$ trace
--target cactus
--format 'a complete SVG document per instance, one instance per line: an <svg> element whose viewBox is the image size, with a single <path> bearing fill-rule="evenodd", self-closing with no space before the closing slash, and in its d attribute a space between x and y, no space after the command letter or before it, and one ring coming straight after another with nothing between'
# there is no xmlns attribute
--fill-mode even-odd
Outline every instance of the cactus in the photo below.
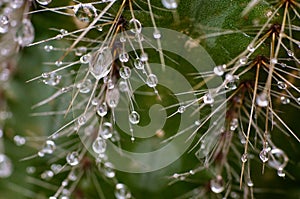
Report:
<svg viewBox="0 0 300 199"><path fill-rule="evenodd" d="M0 158L0 174L9 169L7 175L0 176L6 186L3 190L4 198L47 198L51 199L84 198L262 198L276 197L298 198L300 194L298 188L300 178L296 170L299 166L299 127L295 119L300 103L299 76L300 20L300 2L293 0L240 0L236 1L222 0L209 1L201 0L125 0L77 1L36 0L30 2L16 0L2 2L1 41L15 49L22 49L15 74L8 83L7 94L0 96L5 99L12 113L12 117L0 123L3 128L3 138L6 149ZM4 20L6 7L18 12L16 20L11 16ZM0 59L16 62L16 50ZM4 74L6 67L0 71Z"/></svg>

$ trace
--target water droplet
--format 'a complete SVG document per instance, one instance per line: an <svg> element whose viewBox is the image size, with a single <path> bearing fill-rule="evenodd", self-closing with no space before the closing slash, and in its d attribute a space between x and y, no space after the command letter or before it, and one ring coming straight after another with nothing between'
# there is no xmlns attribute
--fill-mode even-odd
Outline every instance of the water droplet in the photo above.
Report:
<svg viewBox="0 0 300 199"><path fill-rule="evenodd" d="M80 161L79 159L79 155L78 152L74 151L70 153L66 156L66 160L69 165L74 166L78 165Z"/></svg>
<svg viewBox="0 0 300 199"><path fill-rule="evenodd" d="M288 97L282 96L280 98L282 104L289 104L290 103L290 99Z"/></svg>
<svg viewBox="0 0 300 199"><path fill-rule="evenodd" d="M247 162L248 158L248 154L246 153L245 153L241 156L241 160L243 163Z"/></svg>
<svg viewBox="0 0 300 199"><path fill-rule="evenodd" d="M61 61L56 61L55 64L58 68L60 66L64 63Z"/></svg>
<svg viewBox="0 0 300 199"><path fill-rule="evenodd" d="M270 63L275 64L279 63L277 62L279 61L275 58L272 58L270 61Z"/></svg>
<svg viewBox="0 0 300 199"><path fill-rule="evenodd" d="M45 51L48 52L52 51L54 49L52 45L45 45L44 48Z"/></svg>
<svg viewBox="0 0 300 199"><path fill-rule="evenodd" d="M251 179L249 179L247 180L247 184L249 187L253 187L254 185L254 184Z"/></svg>
<svg viewBox="0 0 300 199"><path fill-rule="evenodd" d="M45 154L52 154L54 152L56 148L56 143L55 145L54 141L50 140L47 140L44 145L42 149L41 150L42 153Z"/></svg>
<svg viewBox="0 0 300 199"><path fill-rule="evenodd" d="M82 82L77 84L77 88L78 88L80 93L85 93L83 94L88 93L91 91L92 87L92 81L90 79L86 79L86 80Z"/></svg>
<svg viewBox="0 0 300 199"><path fill-rule="evenodd" d="M121 77L121 78L126 79L128 79L131 75L131 69L129 67L125 66L125 67L120 68L119 73Z"/></svg>
<svg viewBox="0 0 300 199"><path fill-rule="evenodd" d="M141 61L143 62L147 62L148 60L148 54L146 53L142 53L140 56Z"/></svg>
<svg viewBox="0 0 300 199"><path fill-rule="evenodd" d="M162 3L165 8L170 9L176 9L178 6L178 4L176 0L161 0Z"/></svg>
<svg viewBox="0 0 300 199"><path fill-rule="evenodd" d="M104 117L107 113L108 109L107 104L104 102L98 106L97 109L97 113L100 117Z"/></svg>
<svg viewBox="0 0 300 199"><path fill-rule="evenodd" d="M285 177L285 171L284 173L283 168L278 168L277 173L278 176L281 177Z"/></svg>
<svg viewBox="0 0 300 199"><path fill-rule="evenodd" d="M121 62L125 63L129 61L129 56L127 52L123 52L119 54L119 58L120 62Z"/></svg>
<svg viewBox="0 0 300 199"><path fill-rule="evenodd" d="M250 52L254 52L255 50L254 46L251 44L247 47L247 50Z"/></svg>
<svg viewBox="0 0 300 199"><path fill-rule="evenodd" d="M97 15L97 11L95 7L91 4L90 3L82 4L81 3L79 4L74 6L74 12L76 17L81 21L87 23L93 20Z"/></svg>
<svg viewBox="0 0 300 199"><path fill-rule="evenodd" d="M100 153L104 153L106 149L107 143L106 145L106 141L101 137L99 137L95 139L92 145L92 148L94 152L98 154Z"/></svg>
<svg viewBox="0 0 300 199"><path fill-rule="evenodd" d="M245 56L244 56L240 58L239 61L241 65L243 65L247 64L248 58Z"/></svg>
<svg viewBox="0 0 300 199"><path fill-rule="evenodd" d="M26 169L26 172L29 174L34 174L36 172L36 168L32 166L28 166Z"/></svg>
<svg viewBox="0 0 300 199"><path fill-rule="evenodd" d="M118 89L119 87L120 92L125 92L129 91L127 82L125 81L120 81L119 84Z"/></svg>
<svg viewBox="0 0 300 199"><path fill-rule="evenodd" d="M109 162L105 162L102 169L103 172L106 177L111 178L115 177L115 173L113 164Z"/></svg>
<svg viewBox="0 0 300 199"><path fill-rule="evenodd" d="M142 26L139 20L135 19L131 19L129 22L129 28L131 32L136 34L140 34L142 30Z"/></svg>
<svg viewBox="0 0 300 199"><path fill-rule="evenodd" d="M80 126L84 125L87 121L87 119L85 115L82 115L78 117L77 122L79 126Z"/></svg>
<svg viewBox="0 0 300 199"><path fill-rule="evenodd" d="M24 0L11 0L9 1L10 3L10 7L14 9L15 9L22 8L20 7L24 4Z"/></svg>
<svg viewBox="0 0 300 199"><path fill-rule="evenodd" d="M294 52L290 50L287 51L288 56L293 57L294 56Z"/></svg>
<svg viewBox="0 0 300 199"><path fill-rule="evenodd" d="M134 64L135 68L140 70L144 69L144 63L142 61L141 62L139 58L136 58L134 62Z"/></svg>
<svg viewBox="0 0 300 199"><path fill-rule="evenodd" d="M114 194L115 194L116 199L126 199L131 198L131 194L129 190L125 184L119 183L117 184L116 185L115 190Z"/></svg>
<svg viewBox="0 0 300 199"><path fill-rule="evenodd" d="M210 105L214 103L214 99L210 93L207 93L203 96L203 100L204 104L210 104Z"/></svg>
<svg viewBox="0 0 300 199"><path fill-rule="evenodd" d="M268 106L268 102L267 95L264 93L260 93L262 94L258 94L256 98L256 104L261 107L265 107Z"/></svg>
<svg viewBox="0 0 300 199"><path fill-rule="evenodd" d="M91 56L89 53L87 54L86 54L80 57L80 61L82 64L86 64L90 62Z"/></svg>
<svg viewBox="0 0 300 199"><path fill-rule="evenodd" d="M14 39L19 45L23 47L28 45L32 43L34 39L34 28L30 20L28 19L23 19L23 20L21 25L16 32Z"/></svg>
<svg viewBox="0 0 300 199"><path fill-rule="evenodd" d="M115 88L111 90L108 90L107 94L106 95L106 100L107 104L110 108L114 108L118 105L120 96L119 90Z"/></svg>
<svg viewBox="0 0 300 199"><path fill-rule="evenodd" d="M54 175L53 171L49 170L44 171L41 175L41 178L45 180L50 180Z"/></svg>
<svg viewBox="0 0 300 199"><path fill-rule="evenodd" d="M230 74L226 74L225 79L225 88L231 90L235 90L237 87L237 83L239 79L239 77L238 76L234 76Z"/></svg>
<svg viewBox="0 0 300 199"><path fill-rule="evenodd" d="M63 167L61 166L63 165L57 164L52 164L50 167L52 171L56 174L60 173L61 172Z"/></svg>
<svg viewBox="0 0 300 199"><path fill-rule="evenodd" d="M84 55L87 51L87 48L84 46L80 46L76 48L75 53L76 56L80 56Z"/></svg>
<svg viewBox="0 0 300 199"><path fill-rule="evenodd" d="M0 15L0 33L3 34L8 32L9 26L9 18L5 15Z"/></svg>
<svg viewBox="0 0 300 199"><path fill-rule="evenodd" d="M237 129L238 125L238 119L237 118L233 118L230 123L230 129L231 131L235 131Z"/></svg>
<svg viewBox="0 0 300 199"><path fill-rule="evenodd" d="M58 198L54 196L50 196L49 199L56 199Z"/></svg>
<svg viewBox="0 0 300 199"><path fill-rule="evenodd" d="M185 106L179 106L177 112L180 113L185 113L183 112L187 109L186 108Z"/></svg>
<svg viewBox="0 0 300 199"><path fill-rule="evenodd" d="M210 187L212 192L216 193L220 193L225 190L223 178L221 176L217 176L216 178L211 180L210 183Z"/></svg>
<svg viewBox="0 0 300 199"><path fill-rule="evenodd" d="M277 84L278 88L281 89L286 89L287 87L287 86L284 82L280 81L278 81Z"/></svg>
<svg viewBox="0 0 300 199"><path fill-rule="evenodd" d="M214 70L214 73L218 76L222 76L224 74L226 66L224 63L223 65L215 66L213 72Z"/></svg>
<svg viewBox="0 0 300 199"><path fill-rule="evenodd" d="M156 39L160 39L161 38L161 34L159 30L155 29L157 30L154 30L153 35L154 38Z"/></svg>
<svg viewBox="0 0 300 199"><path fill-rule="evenodd" d="M2 154L0 154L0 178L5 178L9 177L12 173L12 165L11 161L6 155Z"/></svg>
<svg viewBox="0 0 300 199"><path fill-rule="evenodd" d="M288 158L286 154L281 149L275 148L276 149L272 149L270 153L270 158L268 162L268 165L273 168L278 169L283 169L287 164L289 159Z"/></svg>
<svg viewBox="0 0 300 199"><path fill-rule="evenodd" d="M61 79L61 76L56 74L55 72L51 73L46 73L42 74L43 79L44 77L43 81L46 85L55 86L59 84Z"/></svg>
<svg viewBox="0 0 300 199"><path fill-rule="evenodd" d="M53 1L51 0L37 0L35 1L41 5L44 5L45 6L51 3Z"/></svg>
<svg viewBox="0 0 300 199"><path fill-rule="evenodd" d="M104 139L108 139L112 137L113 135L112 128L112 124L109 122L104 122L101 128L100 130L99 128L100 133L99 131L100 136Z"/></svg>
<svg viewBox="0 0 300 199"><path fill-rule="evenodd" d="M13 139L14 141L17 146L21 146L25 144L26 143L26 139L23 137L19 135L16 135L16 137L15 135Z"/></svg>
<svg viewBox="0 0 300 199"><path fill-rule="evenodd" d="M147 78L146 82L149 87L155 87L157 85L158 81L157 76L153 74L149 74Z"/></svg>
<svg viewBox="0 0 300 199"><path fill-rule="evenodd" d="M108 47L105 47L100 49L94 53L93 54L90 61L89 62L89 69L92 74L96 79L100 79L108 75L111 70L112 66L113 59L111 51Z"/></svg>
<svg viewBox="0 0 300 199"><path fill-rule="evenodd" d="M140 116L136 111L132 111L129 115L129 122L132 124L138 124L140 120Z"/></svg>
<svg viewBox="0 0 300 199"><path fill-rule="evenodd" d="M269 157L269 150L266 148L264 148L264 150L263 148L259 154L259 156L262 162L264 163L268 161Z"/></svg>

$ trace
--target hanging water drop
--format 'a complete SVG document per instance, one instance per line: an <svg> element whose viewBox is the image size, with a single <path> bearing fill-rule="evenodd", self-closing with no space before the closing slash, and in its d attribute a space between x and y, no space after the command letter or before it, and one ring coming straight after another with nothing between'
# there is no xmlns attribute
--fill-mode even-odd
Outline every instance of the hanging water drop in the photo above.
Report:
<svg viewBox="0 0 300 199"><path fill-rule="evenodd" d="M50 52L54 49L52 45L46 45L45 44L44 49L46 52Z"/></svg>
<svg viewBox="0 0 300 199"><path fill-rule="evenodd" d="M76 48L75 53L76 56L80 56L84 55L87 51L87 48L84 46L80 46Z"/></svg>
<svg viewBox="0 0 300 199"><path fill-rule="evenodd" d="M131 32L136 34L140 34L142 30L142 26L139 20L135 19L131 19L129 22L129 28Z"/></svg>
<svg viewBox="0 0 300 199"><path fill-rule="evenodd" d="M98 154L100 153L104 153L106 149L107 143L106 145L106 141L103 138L99 137L95 139L92 145L92 148L94 152Z"/></svg>
<svg viewBox="0 0 300 199"><path fill-rule="evenodd" d="M41 5L45 6L51 3L53 1L51 0L37 0L35 1Z"/></svg>
<svg viewBox="0 0 300 199"><path fill-rule="evenodd" d="M185 106L179 106L177 112L180 113L185 113L183 112L187 109L186 108Z"/></svg>
<svg viewBox="0 0 300 199"><path fill-rule="evenodd" d="M80 126L84 125L87 121L87 119L85 115L80 115L82 116L79 116L77 120L77 124Z"/></svg>
<svg viewBox="0 0 300 199"><path fill-rule="evenodd" d="M76 17L81 21L87 23L94 20L94 19L97 15L97 11L95 7L90 3L82 4L81 3L79 4L74 6L74 12Z"/></svg>
<svg viewBox="0 0 300 199"><path fill-rule="evenodd" d="M138 124L140 120L140 116L136 111L132 111L129 115L129 122L132 124Z"/></svg>
<svg viewBox="0 0 300 199"><path fill-rule="evenodd" d="M277 173L278 176L281 177L285 177L285 171L284 173L283 168L278 168Z"/></svg>
<svg viewBox="0 0 300 199"><path fill-rule="evenodd" d="M213 70L216 75L218 76L222 76L224 74L226 66L224 63L223 65L215 66Z"/></svg>
<svg viewBox="0 0 300 199"><path fill-rule="evenodd" d="M269 159L269 150L267 148L263 148L259 154L259 156L262 162L264 163L268 161Z"/></svg>
<svg viewBox="0 0 300 199"><path fill-rule="evenodd" d="M159 30L155 29L157 30L154 30L153 35L154 38L156 39L160 39L161 38L161 34Z"/></svg>
<svg viewBox="0 0 300 199"><path fill-rule="evenodd" d="M32 43L34 39L34 28L30 20L28 19L23 19L23 20L21 25L16 32L14 39L19 45L23 47L28 45Z"/></svg>
<svg viewBox="0 0 300 199"><path fill-rule="evenodd" d="M108 47L103 47L105 48L101 48L97 51L91 56L91 60L89 62L89 69L92 75L98 80L108 75L111 70L112 66L113 59L111 51Z"/></svg>
<svg viewBox="0 0 300 199"><path fill-rule="evenodd" d="M113 164L109 162L105 162L102 169L103 172L106 177L111 178L115 177L115 172Z"/></svg>
<svg viewBox="0 0 300 199"><path fill-rule="evenodd" d="M281 103L284 104L289 104L290 103L290 99L289 98L285 96L281 96L280 99Z"/></svg>
<svg viewBox="0 0 300 199"><path fill-rule="evenodd" d="M287 86L284 82L280 81L278 81L277 84L278 88L283 90L287 88Z"/></svg>
<svg viewBox="0 0 300 199"><path fill-rule="evenodd" d="M165 8L170 9L176 9L178 6L178 4L176 0L161 0L162 3Z"/></svg>
<svg viewBox="0 0 300 199"><path fill-rule="evenodd" d="M239 61L241 65L243 65L247 64L248 58L245 56L244 56L240 58Z"/></svg>
<svg viewBox="0 0 300 199"><path fill-rule="evenodd" d="M77 84L77 88L79 89L79 92L85 94L85 93L89 93L91 91L92 87L92 81L90 79L86 79L86 80L82 82Z"/></svg>
<svg viewBox="0 0 300 199"><path fill-rule="evenodd" d="M128 85L126 81L120 81L118 87L121 93L122 92L126 92L130 89L128 89Z"/></svg>
<svg viewBox="0 0 300 199"><path fill-rule="evenodd" d="M219 193L223 192L225 188L224 186L224 182L222 176L218 175L214 180L213 178L210 182L210 185L211 191L215 193Z"/></svg>
<svg viewBox="0 0 300 199"><path fill-rule="evenodd" d="M44 78L43 81L46 85L55 86L59 84L61 79L61 76L56 74L55 72L50 72L52 73L45 73L41 76Z"/></svg>
<svg viewBox="0 0 300 199"><path fill-rule="evenodd" d="M97 113L100 117L104 117L107 113L108 109L107 104L104 102L98 106L97 109Z"/></svg>
<svg viewBox="0 0 300 199"><path fill-rule="evenodd" d="M25 137L19 136L21 135L16 135L16 137L15 135L13 139L14 141L17 146L21 146L25 144L26 142L26 141Z"/></svg>
<svg viewBox="0 0 300 199"><path fill-rule="evenodd" d="M66 160L69 165L74 166L78 165L80 161L79 159L79 155L78 152L74 151L70 153L66 156Z"/></svg>
<svg viewBox="0 0 300 199"><path fill-rule="evenodd" d="M134 65L136 69L140 70L144 69L144 63L138 58L136 58L134 62Z"/></svg>
<svg viewBox="0 0 300 199"><path fill-rule="evenodd" d="M267 95L265 93L261 93L257 95L256 100L256 104L261 107L265 107L268 106L268 102Z"/></svg>
<svg viewBox="0 0 300 199"><path fill-rule="evenodd" d="M149 74L147 78L146 82L149 87L155 87L157 85L158 81L157 76L153 74Z"/></svg>
<svg viewBox="0 0 300 199"><path fill-rule="evenodd" d="M271 150L270 154L270 158L268 162L268 165L273 168L277 169L281 168L281 169L285 168L285 167L287 164L289 159L288 158L286 154L281 149L275 148Z"/></svg>
<svg viewBox="0 0 300 199"><path fill-rule="evenodd" d="M120 62L121 62L125 63L129 61L129 56L127 52L122 52L119 54L119 58Z"/></svg>
<svg viewBox="0 0 300 199"><path fill-rule="evenodd" d="M121 78L126 79L128 79L131 75L131 69L129 67L125 66L125 67L120 68L119 73L121 77Z"/></svg>
<svg viewBox="0 0 300 199"><path fill-rule="evenodd" d="M99 135L104 139L108 139L112 137L113 135L112 128L112 124L109 122L104 122L102 126L99 130Z"/></svg>
<svg viewBox="0 0 300 199"><path fill-rule="evenodd" d="M204 104L209 104L210 105L214 103L214 99L210 93L206 93L203 97L203 100Z"/></svg>
<svg viewBox="0 0 300 199"><path fill-rule="evenodd" d="M8 32L9 26L9 18L5 15L0 15L0 33L3 34Z"/></svg>
<svg viewBox="0 0 300 199"><path fill-rule="evenodd" d="M86 54L80 57L80 61L82 64L86 64L90 62L91 56L89 52L88 54Z"/></svg>
<svg viewBox="0 0 300 199"><path fill-rule="evenodd" d="M115 88L111 90L108 90L107 94L106 95L106 100L107 104L110 108L114 108L118 105L120 96L119 90Z"/></svg>
<svg viewBox="0 0 300 199"><path fill-rule="evenodd" d="M0 154L0 178L5 178L9 177L12 173L12 165L11 161L6 155L2 154Z"/></svg>
<svg viewBox="0 0 300 199"><path fill-rule="evenodd" d="M126 185L122 184L123 183L119 183L117 184L116 185L115 190L114 194L115 194L116 199L127 199L131 198L131 194L129 190Z"/></svg>
<svg viewBox="0 0 300 199"><path fill-rule="evenodd" d="M42 149L41 150L41 151L44 155L45 153L47 154L51 154L55 151L56 147L56 143L55 145L54 141L50 140L47 140L44 145Z"/></svg>
<svg viewBox="0 0 300 199"><path fill-rule="evenodd" d="M248 158L248 154L246 153L245 153L241 156L241 160L243 163L247 162Z"/></svg>

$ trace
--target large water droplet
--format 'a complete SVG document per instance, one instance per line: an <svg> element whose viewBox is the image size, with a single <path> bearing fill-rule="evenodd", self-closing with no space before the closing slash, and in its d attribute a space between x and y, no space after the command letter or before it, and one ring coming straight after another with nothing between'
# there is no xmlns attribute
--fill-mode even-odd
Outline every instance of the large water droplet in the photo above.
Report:
<svg viewBox="0 0 300 199"><path fill-rule="evenodd" d="M129 190L125 184L119 183L117 185L116 183L115 191L114 193L116 198L119 199L126 199L131 198L131 194Z"/></svg>
<svg viewBox="0 0 300 199"><path fill-rule="evenodd" d="M95 7L91 4L90 3L82 4L81 3L79 4L74 6L74 11L75 15L80 21L88 23L89 22L93 20L97 15L97 11Z"/></svg>
<svg viewBox="0 0 300 199"><path fill-rule="evenodd" d="M110 108L114 108L118 105L120 96L119 90L115 88L114 89L108 90L107 94L106 95L106 100L107 104Z"/></svg>
<svg viewBox="0 0 300 199"><path fill-rule="evenodd" d="M165 8L170 9L176 9L178 6L178 4L176 0L161 0L162 3Z"/></svg>
<svg viewBox="0 0 300 199"><path fill-rule="evenodd" d="M231 90L235 90L237 87L237 83L239 79L239 77L238 76L234 76L230 74L226 74L225 79L226 84L225 82L225 88Z"/></svg>
<svg viewBox="0 0 300 199"><path fill-rule="evenodd" d="M132 111L129 115L129 122L132 124L138 124L140 120L140 116L136 111Z"/></svg>
<svg viewBox="0 0 300 199"><path fill-rule="evenodd" d="M100 79L108 75L111 70L112 66L113 59L111 51L108 47L103 47L105 48L100 48L99 50L92 54L91 59L89 62L89 69L92 74L96 79Z"/></svg>
<svg viewBox="0 0 300 199"><path fill-rule="evenodd" d="M210 187L212 192L216 193L220 193L225 190L223 178L221 176L217 176L217 178L211 180L210 183Z"/></svg>
<svg viewBox="0 0 300 199"><path fill-rule="evenodd" d="M35 1L41 5L44 5L45 6L51 3L53 1L51 0L37 0Z"/></svg>
<svg viewBox="0 0 300 199"><path fill-rule="evenodd" d="M21 26L20 26L16 32L15 38L14 38L16 42L18 42L19 45L23 47L28 45L32 43L34 39L34 28L30 20L28 19L23 19Z"/></svg>
<svg viewBox="0 0 300 199"><path fill-rule="evenodd" d="M66 156L66 160L69 165L74 166L78 165L80 161L79 159L79 155L77 151L74 151L70 153Z"/></svg>
<svg viewBox="0 0 300 199"><path fill-rule="evenodd" d="M98 154L100 153L104 153L106 149L106 145L107 147L106 141L101 137L99 137L95 139L92 145L92 147L93 151Z"/></svg>
<svg viewBox="0 0 300 199"><path fill-rule="evenodd" d="M12 173L12 165L11 161L6 155L2 154L0 154L0 178L5 178L9 177Z"/></svg>

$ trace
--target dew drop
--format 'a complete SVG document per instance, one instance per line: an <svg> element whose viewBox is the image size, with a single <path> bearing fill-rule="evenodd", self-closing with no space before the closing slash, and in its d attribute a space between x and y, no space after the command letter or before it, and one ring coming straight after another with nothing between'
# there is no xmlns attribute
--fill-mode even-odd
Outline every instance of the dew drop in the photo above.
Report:
<svg viewBox="0 0 300 199"><path fill-rule="evenodd" d="M20 7L24 4L24 0L10 0L10 6L11 8L15 9L22 8Z"/></svg>
<svg viewBox="0 0 300 199"><path fill-rule="evenodd" d="M259 156L262 162L264 163L268 161L269 159L269 150L266 148L264 148L264 150L263 148L259 154Z"/></svg>
<svg viewBox="0 0 300 199"><path fill-rule="evenodd" d="M99 133L102 138L104 139L108 139L112 137L113 135L112 128L112 124L109 122L104 122L101 128L100 130L99 128Z"/></svg>
<svg viewBox="0 0 300 199"><path fill-rule="evenodd" d="M117 184L116 185L115 190L114 194L115 194L116 199L127 199L131 198L131 194L129 190L125 184L119 183Z"/></svg>
<svg viewBox="0 0 300 199"><path fill-rule="evenodd" d="M288 88L287 87L287 86L284 82L280 81L278 81L277 84L278 88L283 90L284 89Z"/></svg>
<svg viewBox="0 0 300 199"><path fill-rule="evenodd" d="M74 12L76 17L81 21L87 23L93 20L97 15L97 11L95 7L91 4L90 3L82 4L81 3L79 4L74 6Z"/></svg>
<svg viewBox="0 0 300 199"><path fill-rule="evenodd" d="M14 143L18 146L21 146L25 144L26 143L26 139L23 137L19 135L15 135L17 136L14 136L13 141L14 139Z"/></svg>
<svg viewBox="0 0 300 199"><path fill-rule="evenodd" d="M138 124L140 120L140 116L136 111L132 111L129 115L129 122L132 124Z"/></svg>
<svg viewBox="0 0 300 199"><path fill-rule="evenodd" d="M224 74L226 66L224 63L223 65L215 66L213 70L216 75L218 76L222 76Z"/></svg>
<svg viewBox="0 0 300 199"><path fill-rule="evenodd" d="M107 114L108 110L107 104L104 102L98 106L97 109L97 114L101 117L103 117Z"/></svg>
<svg viewBox="0 0 300 199"><path fill-rule="evenodd" d="M220 193L225 190L223 178L221 176L217 176L217 178L211 180L210 183L210 187L212 192L216 193Z"/></svg>
<svg viewBox="0 0 300 199"><path fill-rule="evenodd" d="M279 61L275 58L272 58L270 61L270 63L275 64L279 63L277 62Z"/></svg>
<svg viewBox="0 0 300 199"><path fill-rule="evenodd" d="M122 92L126 92L130 89L128 89L128 83L127 85L126 81L120 81L118 87L121 93Z"/></svg>
<svg viewBox="0 0 300 199"><path fill-rule="evenodd" d="M107 94L106 95L106 100L107 104L110 108L114 108L118 105L120 96L119 90L115 88L111 90L108 90Z"/></svg>
<svg viewBox="0 0 300 199"><path fill-rule="evenodd" d="M157 30L154 30L153 35L154 38L156 39L160 39L161 38L161 34L159 30L155 29Z"/></svg>
<svg viewBox="0 0 300 199"><path fill-rule="evenodd" d="M46 73L42 74L43 79L44 77L43 81L46 85L55 86L59 84L61 79L61 76L56 74L55 72L51 73L48 73L50 74Z"/></svg>
<svg viewBox="0 0 300 199"><path fill-rule="evenodd" d="M233 118L230 123L230 129L231 131L235 131L237 129L238 125L238 119L237 118Z"/></svg>
<svg viewBox="0 0 300 199"><path fill-rule="evenodd" d="M247 64L248 58L245 56L244 56L240 58L239 61L241 65L243 65Z"/></svg>
<svg viewBox="0 0 300 199"><path fill-rule="evenodd" d="M45 44L44 49L46 52L50 52L54 49L52 45L46 45Z"/></svg>
<svg viewBox="0 0 300 199"><path fill-rule="evenodd" d="M80 61L82 64L86 64L90 62L91 56L89 53L87 54L86 54L80 57Z"/></svg>
<svg viewBox="0 0 300 199"><path fill-rule="evenodd" d="M42 149L41 150L42 153L45 154L52 154L54 152L56 148L56 143L55 145L54 141L50 140L47 140L44 145Z"/></svg>
<svg viewBox="0 0 300 199"><path fill-rule="evenodd" d="M100 49L94 53L93 54L90 61L89 62L89 69L92 74L96 79L100 79L108 75L111 70L112 66L113 59L111 51L108 47L105 47Z"/></svg>
<svg viewBox="0 0 300 199"><path fill-rule="evenodd" d="M294 56L294 52L290 50L287 51L288 56L293 57Z"/></svg>
<svg viewBox="0 0 300 199"><path fill-rule="evenodd" d="M186 108L185 106L179 106L177 112L180 113L185 113L183 112L187 109Z"/></svg>
<svg viewBox="0 0 300 199"><path fill-rule="evenodd" d="M247 182L247 186L252 187L254 186L254 184L252 180L250 179L248 179Z"/></svg>
<svg viewBox="0 0 300 199"><path fill-rule="evenodd" d="M131 69L129 67L125 66L125 67L120 68L119 73L121 77L121 78L126 79L128 79L131 75Z"/></svg>
<svg viewBox="0 0 300 199"><path fill-rule="evenodd" d="M76 56L80 56L84 55L87 51L87 48L84 46L80 46L76 48L75 53Z"/></svg>
<svg viewBox="0 0 300 199"><path fill-rule="evenodd" d="M0 178L5 178L9 177L12 173L12 165L11 161L6 155L2 154L0 154Z"/></svg>
<svg viewBox="0 0 300 199"><path fill-rule="evenodd" d="M102 169L103 172L106 177L111 178L115 177L115 172L113 164L109 162L105 162Z"/></svg>
<svg viewBox="0 0 300 199"><path fill-rule="evenodd" d="M176 9L178 6L178 4L176 0L161 0L162 3L165 8L170 9Z"/></svg>
<svg viewBox="0 0 300 199"><path fill-rule="evenodd" d="M53 171L49 170L44 171L41 175L41 178L45 180L50 180L54 175Z"/></svg>
<svg viewBox="0 0 300 199"><path fill-rule="evenodd" d="M143 62L147 62L148 60L148 54L146 53L142 53L140 57L141 61Z"/></svg>
<svg viewBox="0 0 300 199"><path fill-rule="evenodd" d="M239 79L239 77L238 76L234 76L230 74L226 74L225 79L226 85L225 83L225 88L229 90L235 90L237 87L237 83Z"/></svg>
<svg viewBox="0 0 300 199"><path fill-rule="evenodd" d="M245 153L241 156L241 160L243 163L247 162L248 158L248 154L246 153Z"/></svg>
<svg viewBox="0 0 300 199"><path fill-rule="evenodd" d="M90 92L92 88L92 81L90 79L86 79L86 80L82 82L77 84L77 88L79 89L79 92L85 94Z"/></svg>
<svg viewBox="0 0 300 199"><path fill-rule="evenodd" d="M207 93L203 96L203 100L204 104L210 104L210 105L214 103L214 99L210 93Z"/></svg>
<svg viewBox="0 0 300 199"><path fill-rule="evenodd" d="M45 6L51 3L53 1L51 0L37 0L35 1L41 5L44 5Z"/></svg>
<svg viewBox="0 0 300 199"><path fill-rule="evenodd" d="M288 97L282 96L280 98L281 103L284 104L289 104L290 103L290 99Z"/></svg>
<svg viewBox="0 0 300 199"><path fill-rule="evenodd" d="M3 34L8 32L9 26L9 18L5 15L0 15L0 33Z"/></svg>
<svg viewBox="0 0 300 199"><path fill-rule="evenodd" d="M98 154L100 153L104 153L106 149L107 143L106 145L106 141L101 137L99 137L95 139L92 145L92 148L94 152Z"/></svg>
<svg viewBox="0 0 300 199"><path fill-rule="evenodd" d="M144 69L144 63L142 61L141 62L139 58L136 58L134 62L134 64L135 68L140 70Z"/></svg>
<svg viewBox="0 0 300 199"><path fill-rule="evenodd" d="M283 168L278 168L277 173L278 176L281 177L285 177L285 171L284 173Z"/></svg>
<svg viewBox="0 0 300 199"><path fill-rule="evenodd" d="M136 34L140 34L142 30L142 26L139 20L133 18L133 20L132 18L129 22L129 28L131 32Z"/></svg>
<svg viewBox="0 0 300 199"><path fill-rule="evenodd" d="M52 171L56 174L58 174L60 171L61 173L62 167L63 169L62 165L58 164L52 164L50 167Z"/></svg>
<svg viewBox="0 0 300 199"><path fill-rule="evenodd" d="M79 159L79 155L78 152L74 151L72 152L71 152L66 156L66 160L69 165L74 166L78 165L80 161Z"/></svg>
<svg viewBox="0 0 300 199"><path fill-rule="evenodd" d="M34 28L30 20L28 19L23 19L23 20L21 25L16 32L14 39L19 45L23 47L28 45L32 43L34 39Z"/></svg>
<svg viewBox="0 0 300 199"><path fill-rule="evenodd" d="M120 62L121 62L125 63L129 61L129 56L127 52L123 52L119 54L119 58Z"/></svg>
<svg viewBox="0 0 300 199"><path fill-rule="evenodd" d="M251 44L247 47L247 50L250 52L254 52L255 50L254 46Z"/></svg>
<svg viewBox="0 0 300 199"><path fill-rule="evenodd" d="M287 164L289 159L288 158L286 154L281 149L275 148L271 150L270 154L270 158L268 162L268 165L273 168L278 169L283 169Z"/></svg>
<svg viewBox="0 0 300 199"><path fill-rule="evenodd" d="M268 106L268 102L267 95L265 93L261 93L257 95L256 100L256 104L261 107L266 107Z"/></svg>
<svg viewBox="0 0 300 199"><path fill-rule="evenodd" d="M85 115L80 115L82 116L79 116L77 120L77 124L80 126L84 125L87 121L87 119Z"/></svg>
<svg viewBox="0 0 300 199"><path fill-rule="evenodd" d="M146 82L149 87L155 87L157 85L158 81L157 76L153 74L149 74L147 78Z"/></svg>

